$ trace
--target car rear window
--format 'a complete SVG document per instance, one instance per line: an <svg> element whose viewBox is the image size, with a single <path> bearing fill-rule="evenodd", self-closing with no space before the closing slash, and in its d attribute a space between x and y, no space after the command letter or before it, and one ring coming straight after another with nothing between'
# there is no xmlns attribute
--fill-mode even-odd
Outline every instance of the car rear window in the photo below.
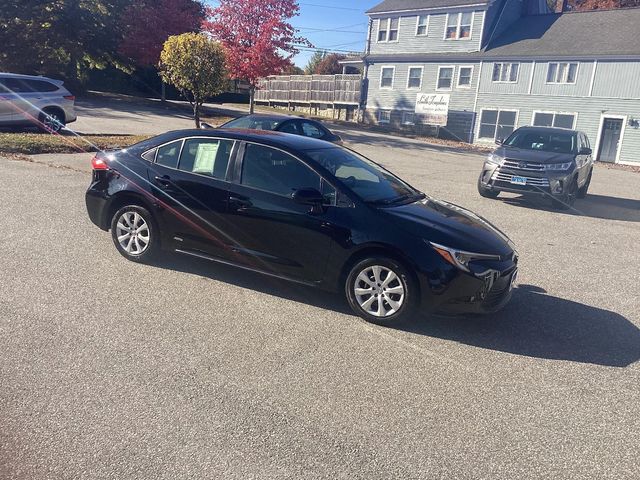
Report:
<svg viewBox="0 0 640 480"><path fill-rule="evenodd" d="M231 121L223 125L222 128L250 129L257 130L273 130L284 120L276 118L246 116Z"/></svg>

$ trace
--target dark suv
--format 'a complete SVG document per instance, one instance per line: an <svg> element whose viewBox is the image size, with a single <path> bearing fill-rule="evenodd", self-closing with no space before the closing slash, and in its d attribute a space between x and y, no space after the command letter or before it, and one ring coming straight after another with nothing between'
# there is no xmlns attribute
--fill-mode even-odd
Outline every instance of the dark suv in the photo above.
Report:
<svg viewBox="0 0 640 480"><path fill-rule="evenodd" d="M483 197L496 198L501 191L548 196L552 199L554 206L561 209L571 208L577 198L584 198L590 185L593 169L592 151L588 138L583 132L559 128L526 126L517 129L506 140L497 142L500 146L487 156L478 181L478 191Z"/></svg>

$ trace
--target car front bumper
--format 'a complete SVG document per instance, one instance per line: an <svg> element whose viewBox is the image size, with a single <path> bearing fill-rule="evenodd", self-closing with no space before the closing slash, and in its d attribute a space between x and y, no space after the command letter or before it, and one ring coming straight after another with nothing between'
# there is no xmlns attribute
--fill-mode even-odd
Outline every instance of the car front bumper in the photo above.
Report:
<svg viewBox="0 0 640 480"><path fill-rule="evenodd" d="M573 178L573 170L557 172L550 172L546 171L540 172L524 171L487 162L485 162L480 177L480 182L483 188L493 191L503 191L524 194L530 194L548 196L560 196L565 193ZM513 178L524 179L524 183L516 183Z"/></svg>

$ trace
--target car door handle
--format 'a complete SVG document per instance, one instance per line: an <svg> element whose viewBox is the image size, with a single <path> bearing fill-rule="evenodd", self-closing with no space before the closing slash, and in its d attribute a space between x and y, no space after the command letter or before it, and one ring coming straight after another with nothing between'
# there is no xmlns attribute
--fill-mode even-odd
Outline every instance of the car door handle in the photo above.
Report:
<svg viewBox="0 0 640 480"><path fill-rule="evenodd" d="M229 199L229 203L239 210L242 209L246 209L252 207L253 205L251 201L247 199L234 196L230 196Z"/></svg>
<svg viewBox="0 0 640 480"><path fill-rule="evenodd" d="M164 175L162 176L156 176L155 175L154 180L164 188L167 188L171 186L171 180L169 176L168 175Z"/></svg>

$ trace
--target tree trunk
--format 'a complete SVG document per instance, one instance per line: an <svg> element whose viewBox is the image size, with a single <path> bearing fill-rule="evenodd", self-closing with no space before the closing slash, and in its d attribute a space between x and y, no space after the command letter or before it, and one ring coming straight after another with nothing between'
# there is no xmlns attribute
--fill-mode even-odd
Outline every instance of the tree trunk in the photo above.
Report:
<svg viewBox="0 0 640 480"><path fill-rule="evenodd" d="M195 122L196 128L200 129L201 125L200 124L200 106L201 108L200 102L196 101L194 101L193 105L193 109Z"/></svg>
<svg viewBox="0 0 640 480"><path fill-rule="evenodd" d="M253 114L254 112L254 106L255 92L255 88L256 87L252 86L250 88L250 112L248 113Z"/></svg>
<svg viewBox="0 0 640 480"><path fill-rule="evenodd" d="M166 103L166 85L164 81L161 81L161 101L162 103Z"/></svg>

